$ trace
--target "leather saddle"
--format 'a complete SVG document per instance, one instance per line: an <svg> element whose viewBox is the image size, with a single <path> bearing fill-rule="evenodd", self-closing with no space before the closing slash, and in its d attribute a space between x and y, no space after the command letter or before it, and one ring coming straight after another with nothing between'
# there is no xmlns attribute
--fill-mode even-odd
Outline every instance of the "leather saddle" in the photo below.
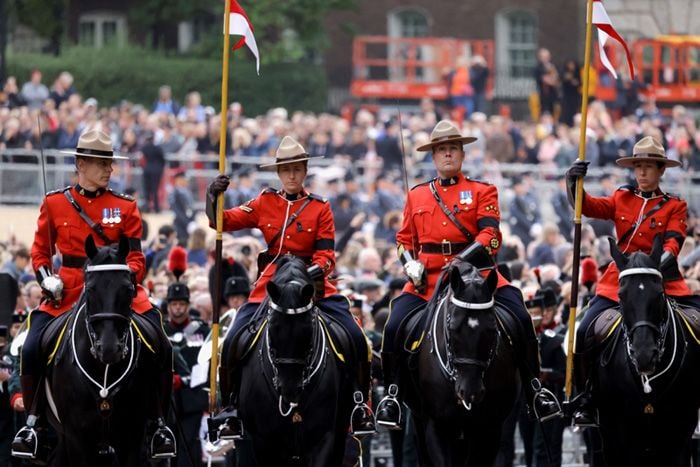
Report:
<svg viewBox="0 0 700 467"><path fill-rule="evenodd" d="M263 311L268 307L264 301L256 312L250 323L244 327L239 332L233 339L231 346L234 351L235 360L240 362L247 357L260 341L266 327L268 323L266 314ZM322 331L327 333L331 349L337 358L342 362L346 362L350 361L356 357L351 338L343 326L328 316L319 313L321 321Z"/></svg>
<svg viewBox="0 0 700 467"><path fill-rule="evenodd" d="M601 345L617 332L619 332L622 317L618 307L614 307L606 310L596 317L587 330L584 341L584 350L588 350L593 349Z"/></svg>
<svg viewBox="0 0 700 467"><path fill-rule="evenodd" d="M41 355L45 356L47 365L50 365L53 361L57 359L62 355L62 349L66 348L62 344L68 336L68 326L70 326L75 313L73 310L62 314L52 320L45 327L42 332L40 340L40 347Z"/></svg>
<svg viewBox="0 0 700 467"><path fill-rule="evenodd" d="M164 346L170 346L170 344L165 333L162 329L158 329L154 323L140 313L132 313L131 321L131 325L134 331L146 349L156 355L160 355Z"/></svg>
<svg viewBox="0 0 700 467"><path fill-rule="evenodd" d="M403 320L399 327L397 341L403 344L403 351L410 353L417 353L420 349L427 331L434 315L437 310L427 313L427 304L410 311ZM521 346L524 341L521 325L514 315L503 306L497 303L495 309L498 326L506 341L514 350L519 343Z"/></svg>
<svg viewBox="0 0 700 467"><path fill-rule="evenodd" d="M428 327L427 325L428 319L427 305L421 305L410 311L403 319L399 326L397 339L394 341L403 347L396 350L401 352L416 353L419 351L424 339Z"/></svg>
<svg viewBox="0 0 700 467"><path fill-rule="evenodd" d="M678 314L697 344L700 344L700 311L694 308L690 308L677 305L672 308L678 313Z"/></svg>

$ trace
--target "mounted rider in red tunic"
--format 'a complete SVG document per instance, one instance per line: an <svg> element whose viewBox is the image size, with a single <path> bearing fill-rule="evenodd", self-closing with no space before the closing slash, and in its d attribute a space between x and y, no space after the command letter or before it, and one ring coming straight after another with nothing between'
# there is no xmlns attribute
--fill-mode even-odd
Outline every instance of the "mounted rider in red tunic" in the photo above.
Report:
<svg viewBox="0 0 700 467"><path fill-rule="evenodd" d="M141 249L142 221L136 201L132 197L114 192L108 187L115 160L129 158L113 154L111 137L100 131L86 131L80 136L76 150L62 152L74 155L78 184L47 193L41 205L34 241L31 251L32 264L45 298L39 307L31 312L29 318L28 334L22 349L20 375L24 407L28 412L27 425L18 432L12 444L13 455L24 458L34 459L39 443L37 439L41 431L36 424L44 405L42 384L46 364L41 353L40 342L44 329L55 318L69 311L79 298L84 285L83 268L87 260L84 241L91 234L97 245L102 246L118 243L121 235L128 237L130 251L126 259L136 284L143 280L146 273L145 258ZM175 441L169 429L159 420L157 429L153 435L153 455L159 457L172 457L175 453ZM146 290L138 284L137 293L132 302L132 310L148 318L158 329L162 329L160 312L150 303ZM53 256L60 252L62 262L57 274L53 272ZM157 388L164 396L169 398L170 387ZM163 368L162 372L171 372L172 368Z"/></svg>

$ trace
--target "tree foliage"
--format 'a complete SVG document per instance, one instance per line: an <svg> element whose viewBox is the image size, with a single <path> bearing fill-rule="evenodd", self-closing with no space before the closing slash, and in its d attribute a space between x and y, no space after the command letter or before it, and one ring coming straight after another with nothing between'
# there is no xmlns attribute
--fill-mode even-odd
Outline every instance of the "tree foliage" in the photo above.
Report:
<svg viewBox="0 0 700 467"><path fill-rule="evenodd" d="M208 14L216 8L221 1L215 0L141 0L129 3L128 16L130 28L140 34L147 36L152 47L157 48L161 46L162 35L168 27L183 21L187 21L202 15Z"/></svg>
<svg viewBox="0 0 700 467"><path fill-rule="evenodd" d="M9 0L7 7L8 15L15 18L19 22L34 30L39 36L49 40L50 51L57 55L60 51L60 45L64 32L65 13L68 7L68 0Z"/></svg>
<svg viewBox="0 0 700 467"><path fill-rule="evenodd" d="M328 47L328 39L323 20L330 11L356 8L358 0L238 0L248 15L254 28L254 32L261 55L261 60L265 63L294 62L306 58L313 57ZM216 26L212 30L211 35L203 39L196 49L198 55L220 56L220 36L220 23L215 22ZM223 12L223 6L218 6Z"/></svg>

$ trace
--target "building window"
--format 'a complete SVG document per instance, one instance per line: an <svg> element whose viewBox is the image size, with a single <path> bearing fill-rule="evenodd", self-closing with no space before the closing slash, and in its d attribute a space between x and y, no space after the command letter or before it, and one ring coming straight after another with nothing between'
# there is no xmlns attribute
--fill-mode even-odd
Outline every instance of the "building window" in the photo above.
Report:
<svg viewBox="0 0 700 467"><path fill-rule="evenodd" d="M95 46L95 22L81 22L79 26L79 44L87 46Z"/></svg>
<svg viewBox="0 0 700 467"><path fill-rule="evenodd" d="M538 28L536 16L529 11L509 9L501 12L496 17L496 88L495 95L502 95L507 94L513 97L522 97L531 91L534 87L533 71L536 65L537 39L537 32Z"/></svg>
<svg viewBox="0 0 700 467"><path fill-rule="evenodd" d="M536 64L536 50L537 46L536 37L536 26L534 17L529 14L521 12L516 12L509 15L508 21L509 25L508 44L509 74L512 78L519 78L530 77Z"/></svg>
<svg viewBox="0 0 700 467"><path fill-rule="evenodd" d="M433 54L429 47L424 45L416 46L407 41L395 40L399 38L429 37L430 33L430 20L427 12L416 8L399 8L388 14L387 35L390 39L386 52L387 59L396 61L389 67L388 72L389 79L393 81L401 81L408 79L422 81L434 78L432 71L424 64L430 61Z"/></svg>
<svg viewBox="0 0 700 467"><path fill-rule="evenodd" d="M106 46L123 46L126 42L126 20L124 15L107 12L94 12L86 14L80 16L79 23L79 28L78 41L82 45L100 48Z"/></svg>
<svg viewBox="0 0 700 467"><path fill-rule="evenodd" d="M404 10L397 13L397 17L399 24L400 32L400 37L426 37L428 34L428 22L426 16L418 11L410 9L412 10Z"/></svg>
<svg viewBox="0 0 700 467"><path fill-rule="evenodd" d="M103 44L106 46L113 46L117 44L117 25L116 21L103 21Z"/></svg>

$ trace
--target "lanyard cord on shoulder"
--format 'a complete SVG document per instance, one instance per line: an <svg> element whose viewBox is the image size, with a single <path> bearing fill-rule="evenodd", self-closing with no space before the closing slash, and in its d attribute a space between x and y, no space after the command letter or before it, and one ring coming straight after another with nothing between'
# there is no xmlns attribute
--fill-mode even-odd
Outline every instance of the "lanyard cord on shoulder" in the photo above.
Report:
<svg viewBox="0 0 700 467"><path fill-rule="evenodd" d="M638 214L638 216L633 227L632 233L630 235L627 243L622 253L626 253L631 244L631 242L634 238L635 234L641 225L641 224L644 219L644 213L648 200L647 198L644 198L643 204Z"/></svg>
<svg viewBox="0 0 700 467"><path fill-rule="evenodd" d="M291 207L293 203L287 200L287 207L283 224L281 232L279 236L279 246L278 251L272 261L268 263L263 271L259 272L258 280L260 280L272 264L275 264L275 262L279 257L282 251L285 236L284 236L288 223L289 215Z"/></svg>

